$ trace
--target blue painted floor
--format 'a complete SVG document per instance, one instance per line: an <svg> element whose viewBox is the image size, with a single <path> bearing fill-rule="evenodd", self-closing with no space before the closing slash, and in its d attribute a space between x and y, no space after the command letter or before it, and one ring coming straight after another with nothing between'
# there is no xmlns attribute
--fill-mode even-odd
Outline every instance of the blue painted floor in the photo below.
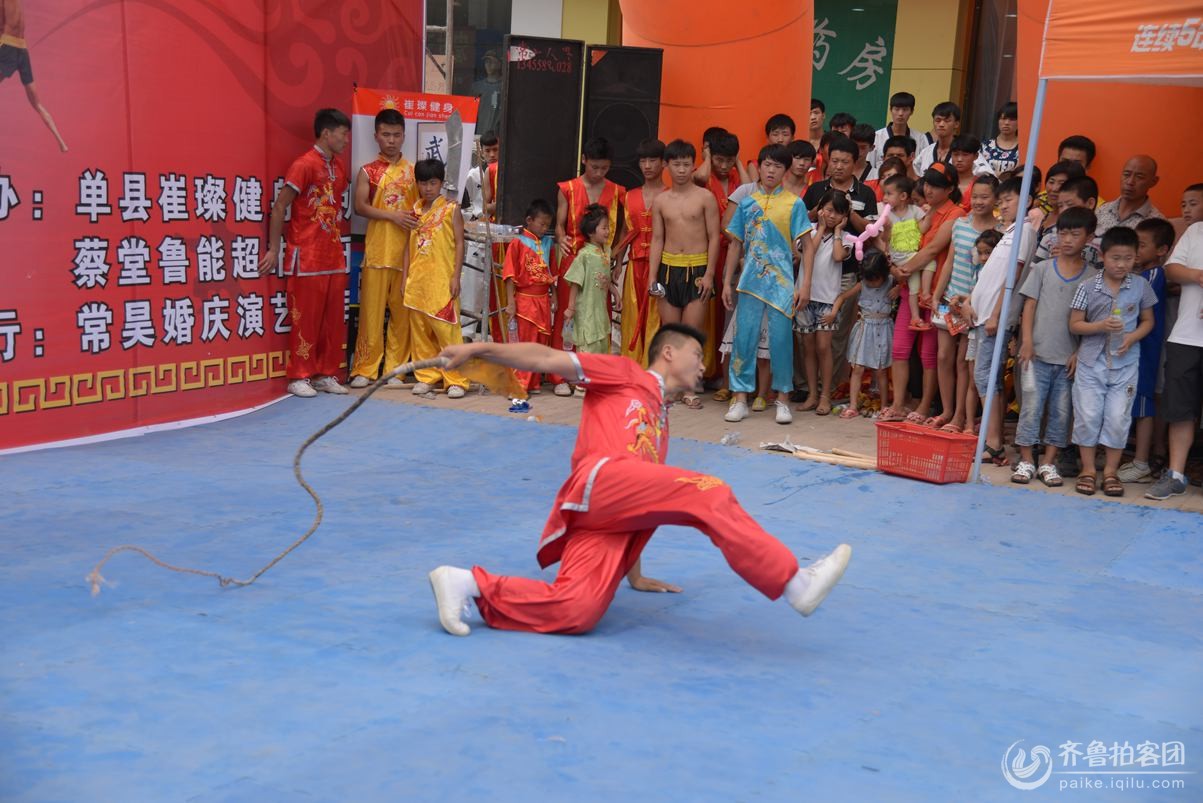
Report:
<svg viewBox="0 0 1203 803"><path fill-rule="evenodd" d="M425 573L444 561L533 576L536 536L567 464L573 430L473 414L373 401L308 452L307 475L328 504L326 523L314 538L249 589L221 590L213 580L168 573L131 554L118 557L104 571L113 584L93 600L82 579L110 545L136 542L175 562L245 577L307 528L312 508L289 472L295 446L347 402L325 396L287 402L221 424L121 441L0 458L4 504L0 540L0 799L7 801L581 801L635 799L666 801L983 801L1057 798L1060 773L1035 792L1016 792L1000 771L1004 753L1015 740L1050 746L1058 774L1062 742L1183 742L1186 772L1203 770L1203 528L1197 515L984 487L942 487L696 442L674 441L672 462L725 477L754 515L806 560L847 539L856 550L844 582L810 620L744 586L705 538L691 530L663 529L644 554L645 573L684 585L683 595L640 594L624 587L596 632L579 638L490 631L477 620L471 638L453 639L438 627ZM1190 774L1181 790L1104 789L1085 793L1092 800L1203 800L1203 775Z"/></svg>

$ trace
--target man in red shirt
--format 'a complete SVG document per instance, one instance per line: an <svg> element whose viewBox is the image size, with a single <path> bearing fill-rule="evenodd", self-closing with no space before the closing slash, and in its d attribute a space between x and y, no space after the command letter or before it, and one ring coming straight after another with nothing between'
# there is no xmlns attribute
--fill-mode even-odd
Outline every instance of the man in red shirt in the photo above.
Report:
<svg viewBox="0 0 1203 803"><path fill-rule="evenodd" d="M667 398L693 388L703 372L703 335L685 324L667 324L657 332L649 349L650 368L646 371L627 357L566 352L536 344L473 343L448 347L442 353L452 369L472 357L522 370L558 374L588 387L569 477L559 492L537 549L540 566L562 563L555 583L495 575L478 566L470 570L443 565L430 574L441 624L450 634L464 636L471 632L461 615L471 598L490 628L551 633L582 633L591 630L606 611L624 575L639 589L660 591L677 589L640 576L639 554L659 525L695 526L710 538L736 573L771 600L783 596L805 617L814 611L842 576L852 552L846 544L804 569L783 544L763 530L737 502L728 484L715 477L664 465L668 442Z"/></svg>
<svg viewBox="0 0 1203 803"><path fill-rule="evenodd" d="M315 145L292 163L285 177L285 183L272 209L267 250L258 265L261 277L280 264L287 281L290 332L287 365L288 391L298 397L313 397L319 391L338 394L349 392L336 378L344 355L345 336L344 310L348 271L342 241L343 195L348 186L347 170L337 156L348 146L351 121L338 109L320 109L314 120ZM285 238L285 255L281 261L278 254L285 213L291 206L291 213Z"/></svg>

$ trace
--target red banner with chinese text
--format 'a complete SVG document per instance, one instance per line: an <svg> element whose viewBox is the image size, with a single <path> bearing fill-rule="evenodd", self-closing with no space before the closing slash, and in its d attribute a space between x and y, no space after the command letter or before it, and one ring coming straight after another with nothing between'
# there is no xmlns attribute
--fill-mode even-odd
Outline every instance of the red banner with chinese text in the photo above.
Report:
<svg viewBox="0 0 1203 803"><path fill-rule="evenodd" d="M89 436L248 409L282 395L288 325L281 278L255 276L274 196L288 163L312 144L312 113L321 106L348 109L355 83L418 89L421 82L423 10L420 0L393 0L387 3L200 0L103 0L92 2L5 0L0 25L0 296L0 449Z"/></svg>

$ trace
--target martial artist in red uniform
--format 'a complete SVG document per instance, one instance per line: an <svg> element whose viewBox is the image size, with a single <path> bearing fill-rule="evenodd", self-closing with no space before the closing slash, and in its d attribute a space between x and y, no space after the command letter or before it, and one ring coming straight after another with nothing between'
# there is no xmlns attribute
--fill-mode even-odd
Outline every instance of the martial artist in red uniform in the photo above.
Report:
<svg viewBox="0 0 1203 803"><path fill-rule="evenodd" d="M350 120L337 109L321 109L315 115L314 130L317 142L291 164L272 210L267 249L259 264L259 276L280 266L287 281L290 333L286 371L290 394L310 398L320 391L344 395L348 392L337 379L345 353L345 292L349 274L342 241L343 195L348 186L347 171L338 156L349 142ZM291 207L291 215L286 229L284 258L279 260L278 251L285 213Z"/></svg>
<svg viewBox="0 0 1203 803"><path fill-rule="evenodd" d="M606 611L624 575L636 567L641 551L659 525L693 526L708 536L738 575L771 600L783 596L803 616L811 614L842 576L852 552L846 544L802 570L790 550L760 527L738 503L728 485L715 477L664 465L668 444L667 397L695 386L703 370L703 335L685 325L662 326L649 349L649 370L622 356L569 353L536 344L475 343L448 347L442 353L452 368L473 357L522 370L560 374L587 387L570 476L560 490L537 549L542 567L561 562L555 583L493 574L478 566L470 570L442 565L429 574L442 626L450 633L463 636L471 631L462 618L463 606L472 598L489 627L549 633L583 633L592 629Z"/></svg>

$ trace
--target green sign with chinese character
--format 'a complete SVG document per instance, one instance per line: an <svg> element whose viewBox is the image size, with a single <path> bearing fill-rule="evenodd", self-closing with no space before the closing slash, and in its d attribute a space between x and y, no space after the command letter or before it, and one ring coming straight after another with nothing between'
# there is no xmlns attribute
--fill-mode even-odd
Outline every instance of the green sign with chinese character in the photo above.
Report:
<svg viewBox="0 0 1203 803"><path fill-rule="evenodd" d="M852 114L857 120L881 128L887 120L897 4L897 0L816 0L814 7L814 26L812 96L824 101L828 122L834 113L842 111Z"/></svg>

